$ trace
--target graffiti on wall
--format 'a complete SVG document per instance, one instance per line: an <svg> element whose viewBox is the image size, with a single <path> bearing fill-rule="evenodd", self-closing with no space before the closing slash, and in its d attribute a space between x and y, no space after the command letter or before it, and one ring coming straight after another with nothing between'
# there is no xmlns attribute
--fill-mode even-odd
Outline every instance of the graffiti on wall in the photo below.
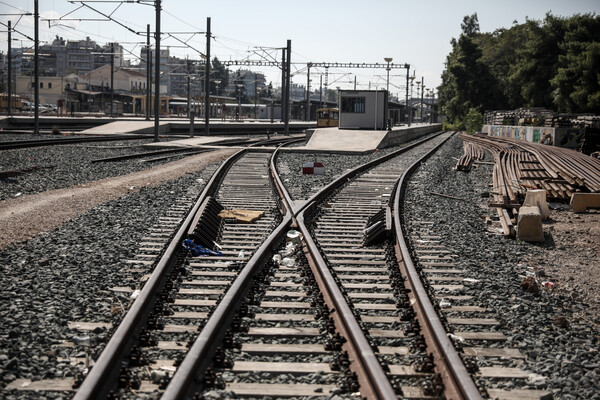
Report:
<svg viewBox="0 0 600 400"><path fill-rule="evenodd" d="M569 148L579 148L583 135L583 130L578 128L557 128L543 127L521 126L483 125L482 132L490 136L512 138L524 140L535 143L540 143Z"/></svg>

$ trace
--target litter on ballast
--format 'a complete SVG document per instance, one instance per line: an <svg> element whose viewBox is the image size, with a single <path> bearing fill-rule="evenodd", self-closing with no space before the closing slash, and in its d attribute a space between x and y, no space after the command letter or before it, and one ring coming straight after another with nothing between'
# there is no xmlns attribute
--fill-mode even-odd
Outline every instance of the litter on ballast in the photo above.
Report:
<svg viewBox="0 0 600 400"><path fill-rule="evenodd" d="M264 215L264 211L260 211L237 209L230 210L223 210L217 215L224 219L234 219L238 222L251 223L255 221Z"/></svg>
<svg viewBox="0 0 600 400"><path fill-rule="evenodd" d="M182 243L182 247L191 252L193 256L219 256L223 254L219 251L214 251L210 249L204 247L200 245L196 245L193 241L189 239L185 239Z"/></svg>

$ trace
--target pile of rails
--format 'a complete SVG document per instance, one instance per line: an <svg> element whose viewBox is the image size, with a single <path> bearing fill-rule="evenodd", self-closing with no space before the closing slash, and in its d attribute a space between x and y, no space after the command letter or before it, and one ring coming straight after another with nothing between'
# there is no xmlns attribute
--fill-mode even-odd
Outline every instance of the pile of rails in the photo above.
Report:
<svg viewBox="0 0 600 400"><path fill-rule="evenodd" d="M567 149L533 143L515 139L482 135L471 135L461 134L461 138L465 144L465 155L459 161L456 169L469 170L464 167L466 161L485 150L489 150L494 159L493 180L493 200L490 204L491 207L496 207L506 234L510 236L513 232L512 226L515 222L518 210L524 199L527 189L541 189L546 190L548 200L561 201L568 201L574 192L587 192L596 193L600 192L600 160L593 158L581 153Z"/></svg>

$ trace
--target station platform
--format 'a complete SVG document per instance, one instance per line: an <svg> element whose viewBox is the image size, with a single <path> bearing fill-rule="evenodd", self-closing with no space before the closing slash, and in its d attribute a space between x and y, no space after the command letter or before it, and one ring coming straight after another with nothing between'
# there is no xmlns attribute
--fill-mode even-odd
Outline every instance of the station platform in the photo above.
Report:
<svg viewBox="0 0 600 400"><path fill-rule="evenodd" d="M405 126L395 127L390 130L353 130L334 128L319 128L307 134L309 137L306 145L304 149L313 151L348 152L368 152L408 142L426 134L432 133L442 129L441 124L414 124L409 127Z"/></svg>

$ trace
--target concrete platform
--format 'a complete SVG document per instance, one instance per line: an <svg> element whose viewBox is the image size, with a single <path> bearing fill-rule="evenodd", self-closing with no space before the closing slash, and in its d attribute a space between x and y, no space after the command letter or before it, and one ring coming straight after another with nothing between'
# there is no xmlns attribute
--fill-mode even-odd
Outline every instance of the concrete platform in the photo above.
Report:
<svg viewBox="0 0 600 400"><path fill-rule="evenodd" d="M380 130L351 130L335 128L320 128L308 133L310 137L305 147L300 147L299 149L318 151L322 151L365 152L371 151L401 144L415 139L426 134L438 131L442 129L441 124L417 124L410 127L406 126L396 127L388 131Z"/></svg>
<svg viewBox="0 0 600 400"><path fill-rule="evenodd" d="M94 135L112 135L135 134L154 134L154 121L138 120L140 121L120 121L110 122L103 125L81 131L80 134L87 135L85 134ZM159 121L159 133L163 135L169 129L170 121Z"/></svg>

